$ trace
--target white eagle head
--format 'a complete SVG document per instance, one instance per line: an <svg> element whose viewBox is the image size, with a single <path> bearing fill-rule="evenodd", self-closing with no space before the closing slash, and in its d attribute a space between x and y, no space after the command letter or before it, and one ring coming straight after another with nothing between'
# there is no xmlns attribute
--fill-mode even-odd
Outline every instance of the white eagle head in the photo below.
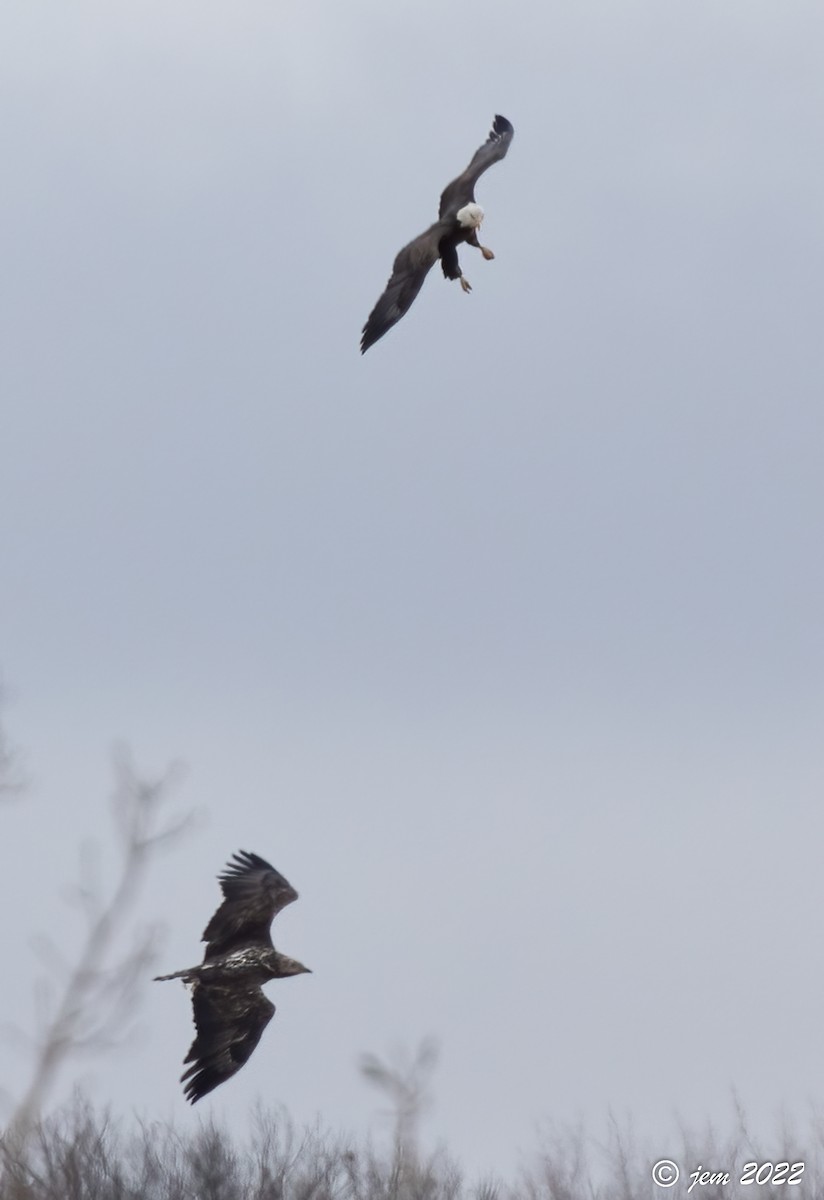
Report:
<svg viewBox="0 0 824 1200"><path fill-rule="evenodd" d="M456 217L461 227L478 230L484 218L484 211L480 205L471 201L456 212Z"/></svg>

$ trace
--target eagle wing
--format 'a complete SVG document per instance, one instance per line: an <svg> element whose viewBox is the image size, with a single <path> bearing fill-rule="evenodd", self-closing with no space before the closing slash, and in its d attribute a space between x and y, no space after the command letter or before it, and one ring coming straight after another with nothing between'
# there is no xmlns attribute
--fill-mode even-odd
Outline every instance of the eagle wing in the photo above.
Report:
<svg viewBox="0 0 824 1200"><path fill-rule="evenodd" d="M207 925L201 939L207 943L204 962L234 949L255 945L272 946L270 927L273 919L281 909L298 898L298 893L279 872L263 859L252 853L242 851L235 854L219 877L224 900Z"/></svg>
<svg viewBox="0 0 824 1200"><path fill-rule="evenodd" d="M469 165L462 174L447 185L440 198L439 219L448 214L452 215L466 204L474 201L474 187L480 176L494 163L504 158L507 153L514 134L514 128L506 118L500 115L495 115L491 131L486 141L475 153Z"/></svg>
<svg viewBox="0 0 824 1200"><path fill-rule="evenodd" d="M443 231L440 223L436 223L399 251L395 259L391 277L363 327L361 343L362 354L404 316L417 296L429 271L439 257L439 240Z"/></svg>
<svg viewBox="0 0 824 1200"><path fill-rule="evenodd" d="M264 995L260 988L230 987L198 981L193 985L192 998L196 1035L184 1062L192 1064L180 1079L185 1083L184 1096L193 1104L233 1075L247 1062L259 1042L263 1032L276 1011L275 1007Z"/></svg>

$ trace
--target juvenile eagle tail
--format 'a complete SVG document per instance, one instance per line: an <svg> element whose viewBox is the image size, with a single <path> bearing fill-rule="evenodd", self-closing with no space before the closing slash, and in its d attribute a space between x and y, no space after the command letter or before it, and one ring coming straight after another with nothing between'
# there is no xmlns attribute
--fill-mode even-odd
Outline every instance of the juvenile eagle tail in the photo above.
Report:
<svg viewBox="0 0 824 1200"><path fill-rule="evenodd" d="M154 981L165 981L177 979L183 979L188 982L194 981L197 977L197 968L189 968L169 974L154 977Z"/></svg>

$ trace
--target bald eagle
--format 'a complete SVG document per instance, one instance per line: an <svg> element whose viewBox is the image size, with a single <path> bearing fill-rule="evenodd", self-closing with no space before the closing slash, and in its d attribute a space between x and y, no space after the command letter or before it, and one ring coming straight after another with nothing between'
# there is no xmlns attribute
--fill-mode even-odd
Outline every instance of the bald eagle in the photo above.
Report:
<svg viewBox="0 0 824 1200"><path fill-rule="evenodd" d="M493 252L479 243L477 234L484 217L484 210L475 202L474 189L478 179L492 164L504 158L514 135L513 125L504 116L496 115L488 139L476 152L465 171L446 186L441 196L437 222L399 251L394 262L392 274L383 293L371 313L362 331L361 354L386 333L409 309L419 292L427 274L439 257L444 275L449 280L458 279L464 292L471 291L470 284L462 274L456 250L461 241L480 249L486 260L494 258Z"/></svg>
<svg viewBox="0 0 824 1200"><path fill-rule="evenodd" d="M237 1072L247 1062L276 1010L274 1005L264 996L261 985L269 980L312 972L306 966L274 950L269 928L278 911L298 898L298 893L279 872L257 855L242 851L235 854L219 877L224 899L206 927L201 939L207 943L202 965L160 976L156 980L182 979L191 989L196 1035L183 1064L192 1063L182 1076L185 1097L193 1104Z"/></svg>

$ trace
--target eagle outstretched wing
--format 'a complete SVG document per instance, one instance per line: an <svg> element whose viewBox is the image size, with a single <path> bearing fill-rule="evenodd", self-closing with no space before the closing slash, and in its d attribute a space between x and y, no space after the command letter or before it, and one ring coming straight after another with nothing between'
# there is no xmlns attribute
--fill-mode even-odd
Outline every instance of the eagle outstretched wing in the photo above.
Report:
<svg viewBox="0 0 824 1200"><path fill-rule="evenodd" d="M502 115L495 115L492 128L486 141L475 153L469 165L462 174L447 185L440 198L439 219L448 214L456 212L466 204L474 201L474 187L480 176L494 163L504 158L508 151L514 132L514 126Z"/></svg>
<svg viewBox="0 0 824 1200"><path fill-rule="evenodd" d="M207 945L204 957L205 962L219 955L228 953L237 948L259 945L272 947L270 927L274 918L284 907L298 898L298 893L280 873L265 860L252 853L242 851L235 854L218 878L225 898L210 920L202 936Z"/></svg>
<svg viewBox="0 0 824 1200"><path fill-rule="evenodd" d="M360 348L363 353L380 338L408 311L418 294L429 271L439 257L439 244L440 226L436 223L399 251L394 261L392 273L384 291L376 303L363 328Z"/></svg>
<svg viewBox="0 0 824 1200"><path fill-rule="evenodd" d="M193 1104L233 1075L248 1061L276 1010L259 987L240 990L199 981L193 984L192 999L195 1025L197 1034L183 1063L193 1063L181 1077L181 1082L187 1082L184 1091L186 1099Z"/></svg>

